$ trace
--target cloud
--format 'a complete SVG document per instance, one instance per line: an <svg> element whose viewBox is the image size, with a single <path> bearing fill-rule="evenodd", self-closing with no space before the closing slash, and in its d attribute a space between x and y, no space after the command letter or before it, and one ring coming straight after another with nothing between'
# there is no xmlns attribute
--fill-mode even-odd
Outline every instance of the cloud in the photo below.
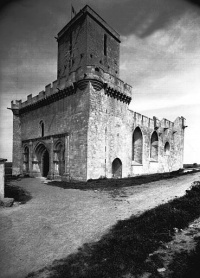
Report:
<svg viewBox="0 0 200 278"><path fill-rule="evenodd" d="M186 0L186 1L196 5L200 6L200 1L198 0Z"/></svg>
<svg viewBox="0 0 200 278"><path fill-rule="evenodd" d="M101 16L106 20L108 24L112 26L117 31L121 34L126 36L132 34L134 34L140 37L145 37L150 35L157 30L165 29L171 22L175 18L180 17L192 6L186 2L182 0L141 0L134 0L118 1L110 0L112 1L96 0L90 0L88 1L80 1L82 2L87 3L92 5L99 14ZM77 2L81 2L76 0L75 3Z"/></svg>
<svg viewBox="0 0 200 278"><path fill-rule="evenodd" d="M22 0L1 0L0 5L0 11L1 11L11 4L21 2L19 1L24 1Z"/></svg>
<svg viewBox="0 0 200 278"><path fill-rule="evenodd" d="M122 37L121 52L121 78L126 80L126 82L132 84L136 87L142 84L147 84L150 79L154 80L151 82L157 82L159 80L167 78L170 79L176 73L178 77L186 71L190 73L196 68L198 72L199 66L200 52L199 48L200 40L198 34L200 31L200 13L194 10L190 10L181 17L173 21L166 29L155 31L152 35L145 38L139 38L134 34Z"/></svg>

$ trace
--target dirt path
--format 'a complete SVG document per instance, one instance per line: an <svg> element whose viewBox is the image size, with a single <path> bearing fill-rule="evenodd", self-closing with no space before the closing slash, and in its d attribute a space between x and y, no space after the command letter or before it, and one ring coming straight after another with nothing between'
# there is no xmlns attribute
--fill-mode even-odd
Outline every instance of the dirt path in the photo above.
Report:
<svg viewBox="0 0 200 278"><path fill-rule="evenodd" d="M26 204L11 208L0 209L0 277L5 278L11 277L22 278L26 276L29 272L38 270L46 265L51 264L53 260L62 258L77 250L83 243L100 239L103 233L113 225L120 219L124 219L129 217L133 214L137 214L142 212L157 205L184 194L185 190L190 187L191 183L200 178L200 173L193 174L133 187L129 187L116 190L104 191L92 190L84 191L72 189L64 189L44 184L44 180L40 179L23 179L15 183L29 191L33 198Z"/></svg>

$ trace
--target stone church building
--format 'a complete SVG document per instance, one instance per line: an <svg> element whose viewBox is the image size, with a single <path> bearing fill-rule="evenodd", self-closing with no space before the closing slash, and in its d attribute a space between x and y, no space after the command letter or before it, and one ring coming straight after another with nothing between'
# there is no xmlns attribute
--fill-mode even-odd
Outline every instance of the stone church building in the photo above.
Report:
<svg viewBox="0 0 200 278"><path fill-rule="evenodd" d="M152 119L130 110L129 106L132 96L132 87L122 81L119 77L120 36L92 9L87 5L57 34L58 49L57 80L47 86L37 96L28 95L26 101L17 100L10 103L13 114L13 175L27 174L33 177L43 176L51 179L74 180L80 180L85 181L89 179L128 177L143 174L166 172L182 168L183 164L184 136L185 121L184 117L179 117L173 122L166 119L159 120L155 117Z"/></svg>

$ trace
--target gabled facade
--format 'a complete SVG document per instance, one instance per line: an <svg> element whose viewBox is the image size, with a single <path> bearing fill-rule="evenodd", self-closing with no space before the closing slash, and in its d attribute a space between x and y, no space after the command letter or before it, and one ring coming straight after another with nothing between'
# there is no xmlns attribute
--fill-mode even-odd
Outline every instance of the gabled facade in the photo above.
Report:
<svg viewBox="0 0 200 278"><path fill-rule="evenodd" d="M25 102L12 100L11 107L13 114L13 174L27 174L31 176L46 176L51 179L78 180L96 179L102 177L115 178L132 176L145 173L152 173L176 170L182 167L183 163L184 135L185 121L184 117L178 117L173 123L165 119L160 121L155 117L151 119L130 110L129 106L132 96L132 87L119 79L119 54L120 36L97 14L87 5L58 33L57 39L58 43L58 59L57 80L46 86L44 90L34 97L30 94Z"/></svg>

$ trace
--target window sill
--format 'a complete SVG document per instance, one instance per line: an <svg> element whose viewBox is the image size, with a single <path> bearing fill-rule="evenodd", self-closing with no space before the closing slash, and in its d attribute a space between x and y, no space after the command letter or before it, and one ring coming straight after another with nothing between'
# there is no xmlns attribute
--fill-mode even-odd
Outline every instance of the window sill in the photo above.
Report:
<svg viewBox="0 0 200 278"><path fill-rule="evenodd" d="M158 163L158 160L150 159L150 162L154 163Z"/></svg>
<svg viewBox="0 0 200 278"><path fill-rule="evenodd" d="M132 161L131 165L134 166L142 166L144 165L135 161Z"/></svg>

